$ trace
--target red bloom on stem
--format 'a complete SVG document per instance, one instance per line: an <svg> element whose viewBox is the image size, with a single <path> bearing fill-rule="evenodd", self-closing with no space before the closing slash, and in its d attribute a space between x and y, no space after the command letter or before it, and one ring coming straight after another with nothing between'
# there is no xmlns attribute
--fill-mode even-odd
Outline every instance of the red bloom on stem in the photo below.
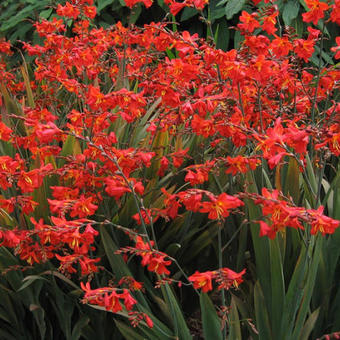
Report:
<svg viewBox="0 0 340 340"><path fill-rule="evenodd" d="M187 149L181 149L176 152L175 152L170 155L172 159L174 167L179 168L182 164L184 160L185 157L187 157L187 153L189 150L189 148L185 148Z"/></svg>
<svg viewBox="0 0 340 340"><path fill-rule="evenodd" d="M227 193L223 193L216 197L212 196L208 198L210 198L210 202L204 202L202 203L202 207L199 212L209 213L208 218L211 219L221 219L225 218L229 216L229 210L244 205L244 203L236 197L225 194Z"/></svg>
<svg viewBox="0 0 340 340"><path fill-rule="evenodd" d="M105 182L106 184L105 191L109 194L107 195L112 196L117 200L121 197L126 193L131 191L124 182L118 180L113 178L105 178Z"/></svg>
<svg viewBox="0 0 340 340"><path fill-rule="evenodd" d="M172 263L171 262L170 260L165 260L166 255L161 255L156 253L150 260L148 267L148 270L156 273L162 275L162 274L169 275L170 273L170 271L165 267L168 266Z"/></svg>
<svg viewBox="0 0 340 340"><path fill-rule="evenodd" d="M92 19L94 19L96 15L96 7L94 6L84 6L84 15L89 18Z"/></svg>
<svg viewBox="0 0 340 340"><path fill-rule="evenodd" d="M11 43L7 41L6 42L3 38L1 39L0 40L0 53L3 53L8 55L12 55L14 53L11 50Z"/></svg>
<svg viewBox="0 0 340 340"><path fill-rule="evenodd" d="M293 45L290 42L286 36L282 37L275 36L275 39L271 41L270 48L277 57L282 57L287 56L292 49L293 49Z"/></svg>
<svg viewBox="0 0 340 340"><path fill-rule="evenodd" d="M11 135L13 131L2 122L0 122L0 140L7 141L9 141Z"/></svg>
<svg viewBox="0 0 340 340"><path fill-rule="evenodd" d="M244 11L243 10L239 19L241 23L240 23L236 26L238 27L242 30L252 33L255 29L256 28L260 27L260 25L258 21L256 20L257 14L258 13L254 13L250 14L248 12Z"/></svg>
<svg viewBox="0 0 340 340"><path fill-rule="evenodd" d="M145 266L149 264L152 258L152 249L151 251L150 246L151 244L151 248L153 246L154 242L150 240L150 245L149 244L146 242L144 242L142 237L141 236L137 236L136 239L136 243L135 245L136 249L140 250L142 250L137 253L142 257L142 263L141 261L142 266Z"/></svg>
<svg viewBox="0 0 340 340"><path fill-rule="evenodd" d="M171 14L175 16L185 7L187 6L186 2L180 3L176 2L172 2L169 4L170 12Z"/></svg>
<svg viewBox="0 0 340 340"><path fill-rule="evenodd" d="M340 0L335 0L334 4L332 6L332 11L330 15L330 21L337 23L339 26L340 24Z"/></svg>
<svg viewBox="0 0 340 340"><path fill-rule="evenodd" d="M165 156L163 156L160 161L160 166L157 174L161 177L164 176L165 171L167 170L170 162L169 161Z"/></svg>
<svg viewBox="0 0 340 340"><path fill-rule="evenodd" d="M71 210L70 215L72 217L78 216L79 218L83 218L94 214L98 208L98 206L92 203L93 199L93 197L87 197L87 198L83 195L81 195L79 199L76 200Z"/></svg>
<svg viewBox="0 0 340 340"><path fill-rule="evenodd" d="M105 292L104 299L104 305L106 310L111 312L116 313L122 310L122 306L119 299L120 297L119 293L118 295L114 290L110 293L112 294L106 293Z"/></svg>
<svg viewBox="0 0 340 340"><path fill-rule="evenodd" d="M307 12L302 14L303 20L305 22L313 22L314 25L317 25L318 21L324 17L324 12L329 9L329 5L327 3L319 1L320 0L305 0L305 2L310 11Z"/></svg>
<svg viewBox="0 0 340 340"><path fill-rule="evenodd" d="M279 198L280 194L278 190L274 190L271 192L266 188L262 188L262 197L254 202L257 204L263 204L262 210L263 216L267 216L271 223L270 225L263 221L259 221L260 227L260 236L267 236L271 239L275 239L277 231L278 232L284 231L287 226L292 227L296 229L304 229L298 218L303 217L304 209L302 208L292 206L287 202Z"/></svg>
<svg viewBox="0 0 340 340"><path fill-rule="evenodd" d="M235 175L239 173L245 173L250 170L255 170L257 166L260 162L260 160L255 158L249 158L239 155L235 157L233 157L227 156L226 161L228 167L226 171L227 174L230 173L233 175Z"/></svg>
<svg viewBox="0 0 340 340"><path fill-rule="evenodd" d="M337 45L336 47L332 47L331 50L332 52L336 53L334 57L336 59L340 59L340 36L338 36L337 38L336 36L336 41Z"/></svg>
<svg viewBox="0 0 340 340"><path fill-rule="evenodd" d="M201 272L196 271L195 273L188 277L188 278L192 283L193 281L193 287L196 289L202 289L202 291L206 293L207 292L211 290L212 290L212 279L216 277L216 272L214 271L210 271L199 273Z"/></svg>
<svg viewBox="0 0 340 340"><path fill-rule="evenodd" d="M27 172L22 171L20 175L20 177L17 184L19 186L23 193L32 192L36 189L40 187L42 185L43 179L41 175L40 174L38 169L34 169L34 170Z"/></svg>
<svg viewBox="0 0 340 340"><path fill-rule="evenodd" d="M177 200L177 196L173 194L168 193L164 188L161 188L162 193L165 195L164 202L164 206L166 207L163 211L166 215L173 219L177 217L178 215L178 210L181 205Z"/></svg>
<svg viewBox="0 0 340 340"><path fill-rule="evenodd" d="M63 6L59 4L57 8L57 14L61 16L64 16L70 18L77 19L80 13L79 9L75 6L68 2L66 2L65 6Z"/></svg>
<svg viewBox="0 0 340 340"><path fill-rule="evenodd" d="M137 302L131 295L129 291L126 288L125 290L124 288L123 293L121 293L119 297L124 300L124 304L126 308L128 311L132 310L133 307Z"/></svg>
<svg viewBox="0 0 340 340"><path fill-rule="evenodd" d="M324 207L320 206L317 210L310 209L306 212L312 217L311 226L312 226L311 233L313 235L319 232L324 236L326 234L333 234L336 228L338 228L340 224L340 221L331 218L324 215L323 214Z"/></svg>
<svg viewBox="0 0 340 340"><path fill-rule="evenodd" d="M152 211L149 209L142 209L140 212L142 216L142 218L145 224L148 225L151 223L150 218L152 215ZM138 212L131 217L136 221L138 225L141 225L142 223L141 218L139 213Z"/></svg>
<svg viewBox="0 0 340 340"><path fill-rule="evenodd" d="M191 120L191 125L193 130L197 135L201 135L206 138L210 136L214 135L215 131L214 127L214 123L212 120L208 120L204 119L197 115L194 115L192 121Z"/></svg>
<svg viewBox="0 0 340 340"><path fill-rule="evenodd" d="M270 15L265 16L263 20L262 29L268 33L269 35L273 35L276 31L277 30L275 24L276 26L276 17L277 17L279 13L276 11Z"/></svg>
<svg viewBox="0 0 340 340"><path fill-rule="evenodd" d="M198 168L196 173L189 170L188 171L185 177L185 181L188 182L190 182L191 186L204 183L206 181L208 181L208 172L200 169L199 170Z"/></svg>
<svg viewBox="0 0 340 340"><path fill-rule="evenodd" d="M299 57L305 61L306 62L308 62L309 58L313 55L314 51L315 40L312 40L296 39L294 42L294 51L297 55Z"/></svg>
<svg viewBox="0 0 340 340"><path fill-rule="evenodd" d="M144 3L145 7L148 8L152 6L153 1L151 0L125 0L125 3L127 7L131 8L137 3Z"/></svg>
<svg viewBox="0 0 340 340"><path fill-rule="evenodd" d="M201 206L202 196L202 194L193 190L194 191L188 190L190 191L185 191L178 193L178 198L179 196L180 200L184 205L186 209L194 212L198 212Z"/></svg>
<svg viewBox="0 0 340 340"><path fill-rule="evenodd" d="M216 282L220 283L218 289L224 289L228 290L233 285L236 289L243 281L243 275L245 274L246 270L246 269L243 270L239 273L237 273L232 270L228 268L220 268L222 269L218 270L218 274L216 278Z"/></svg>

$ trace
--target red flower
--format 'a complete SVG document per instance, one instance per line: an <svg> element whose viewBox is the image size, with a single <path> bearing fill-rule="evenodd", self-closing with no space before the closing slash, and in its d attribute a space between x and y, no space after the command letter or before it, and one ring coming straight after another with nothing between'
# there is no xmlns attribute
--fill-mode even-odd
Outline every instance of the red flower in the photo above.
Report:
<svg viewBox="0 0 340 340"><path fill-rule="evenodd" d="M119 294L118 294L114 291L112 291L110 295L107 293L105 293L104 298L104 305L106 310L111 312L116 313L122 310L122 307L119 300L120 296Z"/></svg>
<svg viewBox="0 0 340 340"><path fill-rule="evenodd" d="M330 20L333 22L338 23L336 24L340 25L340 0L335 0L334 4L332 6L332 11L330 15Z"/></svg>
<svg viewBox="0 0 340 340"><path fill-rule="evenodd" d="M172 263L171 262L170 260L165 260L166 255L160 255L156 253L155 255L151 257L148 267L148 270L159 274L162 275L162 274L169 275L170 273L170 271L165 267L168 266Z"/></svg>
<svg viewBox="0 0 340 340"><path fill-rule="evenodd" d="M171 155L173 162L174 167L179 168L182 164L183 162L185 157L187 157L187 153L189 150L189 148L185 148L187 149L181 149L176 152L172 153Z"/></svg>
<svg viewBox="0 0 340 340"><path fill-rule="evenodd" d="M133 307L137 302L131 295L129 291L126 288L125 290L124 288L123 293L121 293L119 297L124 300L124 304L126 308L128 311L132 310Z"/></svg>
<svg viewBox="0 0 340 340"><path fill-rule="evenodd" d="M64 16L70 18L77 19L80 13L79 9L75 6L71 4L68 2L66 2L65 6L58 4L57 10L57 14L61 16Z"/></svg>
<svg viewBox="0 0 340 340"><path fill-rule="evenodd" d="M312 219L311 226L312 226L311 233L313 235L317 233L317 232L321 232L323 236L326 234L333 234L335 230L335 229L339 227L340 221L336 220L333 219L324 215L323 214L324 207L320 206L317 210L313 210L311 209L307 210L307 213L311 215Z"/></svg>
<svg viewBox="0 0 340 340"><path fill-rule="evenodd" d="M200 169L199 170L198 168L196 173L189 170L188 171L185 177L185 181L188 182L190 182L191 186L196 186L194 185L205 183L203 182L208 181L208 172Z"/></svg>
<svg viewBox="0 0 340 340"><path fill-rule="evenodd" d="M85 196L81 195L79 199L76 200L71 210L70 215L72 217L79 216L79 218L83 218L94 214L98 208L98 206L93 204L92 201L93 201L93 197L89 197L85 198Z"/></svg>
<svg viewBox="0 0 340 340"><path fill-rule="evenodd" d="M96 15L96 7L92 6L84 6L84 15L91 19L94 19Z"/></svg>
<svg viewBox="0 0 340 340"><path fill-rule="evenodd" d="M179 196L181 202L183 203L186 209L194 212L198 212L201 206L202 196L202 194L194 191L184 191L179 193L178 194L178 198Z"/></svg>
<svg viewBox="0 0 340 340"><path fill-rule="evenodd" d="M218 274L216 278L216 280L219 284L219 285L218 289L224 289L228 290L233 285L236 289L243 281L243 275L245 274L246 270L246 269L243 270L239 273L237 273L232 270L228 268L221 268L218 272Z"/></svg>
<svg viewBox="0 0 340 340"><path fill-rule="evenodd" d="M255 29L256 28L260 27L260 25L258 21L256 20L257 14L255 13L249 14L248 12L244 11L243 10L239 19L241 23L240 22L237 26L242 30L252 33Z"/></svg>
<svg viewBox="0 0 340 340"><path fill-rule="evenodd" d="M162 177L162 175L163 177L165 172L168 168L169 164L169 160L164 156L163 156L160 161L160 167L158 171L158 176Z"/></svg>
<svg viewBox="0 0 340 340"><path fill-rule="evenodd" d="M293 45L289 42L288 37L282 37L275 36L275 39L271 41L270 48L277 57L282 57L287 56L292 49L293 49Z"/></svg>
<svg viewBox="0 0 340 340"><path fill-rule="evenodd" d="M9 141L11 135L13 131L11 130L13 129L8 128L4 123L0 121L0 140L7 141Z"/></svg>
<svg viewBox="0 0 340 340"><path fill-rule="evenodd" d="M151 0L125 0L125 3L127 7L131 8L137 3L144 3L145 7L148 8L152 6L153 1Z"/></svg>
<svg viewBox="0 0 340 340"><path fill-rule="evenodd" d="M257 166L260 162L260 160L253 158L247 158L243 156L239 155L235 157L233 157L227 156L227 160L226 158L228 168L226 171L227 174L230 173L235 176L237 173L245 173L251 169L251 170L255 170Z"/></svg>
<svg viewBox="0 0 340 340"><path fill-rule="evenodd" d="M105 191L109 194L107 195L112 196L117 200L121 197L126 193L131 191L124 182L118 180L113 178L105 178L105 182L106 184Z"/></svg>
<svg viewBox="0 0 340 340"><path fill-rule="evenodd" d="M209 271L201 273L197 271L192 275L187 278L192 282L195 289L202 289L203 292L207 292L211 290L212 290L212 279L216 276L216 272L214 271Z"/></svg>
<svg viewBox="0 0 340 340"><path fill-rule="evenodd" d="M327 3L319 1L320 0L305 0L305 2L310 11L307 12L302 14L303 20L305 22L313 22L314 25L317 25L318 21L324 17L324 11L328 10L329 9L329 5Z"/></svg>
<svg viewBox="0 0 340 340"><path fill-rule="evenodd" d="M142 266L145 266L149 264L151 260L153 255L149 245L148 243L144 242L141 236L137 236L136 239L136 246L135 244L136 249L140 250L142 250L137 253L142 257L142 263L141 261ZM152 241L150 241L151 246L153 246L154 242Z"/></svg>
<svg viewBox="0 0 340 340"><path fill-rule="evenodd" d="M278 16L278 12L277 11L269 15L264 17L262 27L262 29L268 33L269 35L273 35L276 31L277 30L275 26L276 24L276 17Z"/></svg>
<svg viewBox="0 0 340 340"><path fill-rule="evenodd" d="M197 135L201 135L206 138L210 136L214 135L215 131L214 126L214 122L211 120L207 120L203 119L199 116L198 115L194 115L192 121L191 120L191 125L193 130Z"/></svg>
<svg viewBox="0 0 340 340"><path fill-rule="evenodd" d="M334 57L336 59L340 59L340 36L339 36L337 37L336 38L336 42L337 46L336 47L332 47L331 50L332 52L336 53Z"/></svg>
<svg viewBox="0 0 340 340"><path fill-rule="evenodd" d="M0 39L0 53L3 53L8 55L12 55L14 53L11 50L11 43L7 41L3 40L5 39Z"/></svg>
<svg viewBox="0 0 340 340"><path fill-rule="evenodd" d="M294 42L294 51L297 55L297 56L301 58L306 62L307 62L314 52L314 48L315 42L316 41L312 40L296 39Z"/></svg>
<svg viewBox="0 0 340 340"><path fill-rule="evenodd" d="M152 211L149 209L146 210L142 209L141 212L142 217L145 224L148 225L149 225L151 221L150 221L149 217L151 217ZM141 220L140 215L138 212L131 217L136 221L138 225L141 225Z"/></svg>
<svg viewBox="0 0 340 340"><path fill-rule="evenodd" d="M211 219L221 219L225 218L229 216L229 210L244 205L244 203L237 198L233 196L227 195L226 193L222 193L217 197L210 197L210 202L204 202L202 203L202 207L199 212L209 213L208 218Z"/></svg>

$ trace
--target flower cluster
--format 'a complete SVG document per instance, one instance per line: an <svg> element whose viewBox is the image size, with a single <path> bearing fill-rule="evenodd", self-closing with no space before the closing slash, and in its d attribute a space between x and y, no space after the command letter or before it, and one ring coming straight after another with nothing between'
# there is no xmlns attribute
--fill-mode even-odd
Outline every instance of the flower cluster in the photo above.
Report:
<svg viewBox="0 0 340 340"><path fill-rule="evenodd" d="M194 288L198 289L202 289L203 292L208 292L213 289L212 280L214 279L218 284L218 290L224 289L229 290L233 285L236 289L243 281L243 276L246 271L245 269L238 273L235 272L228 268L221 268L221 269L213 271L199 272L197 271L188 278L193 284Z"/></svg>
<svg viewBox="0 0 340 340"><path fill-rule="evenodd" d="M133 26L127 28L120 23L106 29L89 24L97 13L92 0L73 0L57 7L58 18L36 22L35 27L43 42L40 46L24 42L23 49L34 58L35 67L32 81L23 66L20 75L8 69L4 59L12 54L10 43L0 39L0 108L10 106L12 110L1 110L0 131L1 149L9 153L0 157L0 245L13 249L20 259L32 265L50 260L57 263L60 271L70 276L90 276L99 271L99 255L95 244L100 233L96 225L113 224L120 218L134 246L120 248L116 253L138 255L143 267L167 280L176 261L158 248L156 238L163 230L153 230L155 222L166 225L189 211L191 215L202 214L219 228L226 227L230 213L242 215L249 199L262 207L260 235L272 238L289 227L310 233L333 234L340 222L327 216L323 206L316 204L311 208L297 206L283 196L280 169L293 159L301 173L306 174L306 164L312 149L315 166L320 157L327 155L327 159L340 156L340 105L333 98L339 89L340 71L332 65L321 66L316 71L309 63L319 41L324 39L322 31L311 26L302 38L287 29L278 34L278 11L272 1L265 1L266 8L252 13L242 11L237 29L243 38L240 48L224 51L188 32L171 32L165 23L152 23L140 28ZM91 289L89 282L81 285L85 293L84 302L101 306L114 313L127 312L135 326L143 319L150 328L153 324L148 315L131 310L137 302L129 292L142 287L132 278L121 282L129 288L110 287ZM226 267L212 271L196 272L188 278L194 288L207 292L213 290L213 279L220 290L241 284L246 270L236 273ZM339 0L333 4L315 0L305 0L308 10L303 16L304 22L317 25L320 19L339 24ZM262 188L262 195L249 193L249 171L261 177L267 168L269 174L274 173L274 190ZM180 3L166 0L173 16L185 7L205 8L206 0L186 0ZM126 0L126 5L132 8L138 1L150 8L152 0ZM339 59L339 36L331 49Z"/></svg>

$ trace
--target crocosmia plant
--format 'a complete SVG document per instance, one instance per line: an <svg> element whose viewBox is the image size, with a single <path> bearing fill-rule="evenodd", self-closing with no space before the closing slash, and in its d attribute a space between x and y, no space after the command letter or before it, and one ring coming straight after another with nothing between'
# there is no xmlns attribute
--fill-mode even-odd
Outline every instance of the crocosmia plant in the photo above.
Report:
<svg viewBox="0 0 340 340"><path fill-rule="evenodd" d="M0 337L5 339L110 339L324 339L338 338L340 329L339 257L340 253L340 123L339 80L340 37L331 36L328 29L340 25L340 1L301 0L303 35L281 23L282 1L248 1L234 28L240 38L239 47L225 51L217 48L213 40L224 31L212 32L205 0L165 1L171 15L163 21L140 27L118 23L107 28L94 25L97 9L93 0L73 0L58 5L52 20L42 19L33 24L42 43L21 42L24 57L18 66L12 67L11 56L16 51L6 39L0 40L0 190L0 265L1 272ZM207 25L209 40L174 27L175 18L187 7L198 11ZM133 11L138 6L152 7L152 0L126 0L125 5ZM33 327L26 332L21 320L32 320ZM290 7L300 1L289 0Z"/></svg>

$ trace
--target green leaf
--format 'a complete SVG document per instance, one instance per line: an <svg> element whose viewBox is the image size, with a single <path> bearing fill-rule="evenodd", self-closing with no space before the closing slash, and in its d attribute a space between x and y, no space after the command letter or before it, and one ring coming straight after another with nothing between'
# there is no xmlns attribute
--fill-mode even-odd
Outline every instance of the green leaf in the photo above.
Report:
<svg viewBox="0 0 340 340"><path fill-rule="evenodd" d="M162 286L162 290L164 297L169 305L172 316L172 320L174 325L175 330L175 334L179 339L184 340L190 340L193 338L192 337L189 330L184 318L183 312L182 312L180 307L175 296L172 291L171 287L167 284L163 288Z"/></svg>
<svg viewBox="0 0 340 340"><path fill-rule="evenodd" d="M262 213L260 208L251 200L246 200L245 203L248 210L249 221L251 222L250 227L255 254L256 268L256 274L261 284L262 288L266 292L265 299L267 304L266 306L268 310L271 305L271 281L269 273L270 263L270 253L269 242L268 238L259 236L260 230L259 224L251 221L259 219ZM248 172L246 175L246 179L249 184L248 188L249 192L253 193L257 193L257 189L254 177L252 173Z"/></svg>
<svg viewBox="0 0 340 340"><path fill-rule="evenodd" d="M304 287L304 294L295 323L294 332L292 336L292 339L299 338L300 333L305 321L308 311L310 307L310 303L315 284L316 277L321 256L322 246L325 238L320 235L317 235L315 241L314 249L308 270L308 275Z"/></svg>
<svg viewBox="0 0 340 340"><path fill-rule="evenodd" d="M37 280L43 280L48 282L48 280L38 275L29 275L22 280L23 284L22 285L17 291L20 291L28 287L34 282Z"/></svg>
<svg viewBox="0 0 340 340"><path fill-rule="evenodd" d="M228 20L229 20L236 14L240 12L244 5L246 1L244 0L229 0L225 8L225 13Z"/></svg>
<svg viewBox="0 0 340 340"><path fill-rule="evenodd" d="M300 193L300 182L299 184L300 176L300 172L299 167L296 160L290 156L288 164L288 169L285 177L283 181L284 185L284 194L292 196L294 203L297 204L299 203Z"/></svg>
<svg viewBox="0 0 340 340"><path fill-rule="evenodd" d="M233 295L231 302L231 309L229 315L229 334L228 339L231 340L237 340L242 339L240 323L238 310L237 308L237 304L235 300L235 298Z"/></svg>
<svg viewBox="0 0 340 340"><path fill-rule="evenodd" d="M285 25L290 26L293 19L297 18L299 12L300 6L299 2L296 0L288 0L284 7L282 15L283 20Z"/></svg>
<svg viewBox="0 0 340 340"><path fill-rule="evenodd" d="M26 18L32 15L32 13L36 10L38 10L44 8L45 4L37 2L36 4L32 5L26 6L15 15L8 20L4 21L0 28L1 31L4 31L14 27L20 23Z"/></svg>
<svg viewBox="0 0 340 340"><path fill-rule="evenodd" d="M319 316L320 308L318 308L310 315L305 324L300 334L299 339L300 340L308 340L310 335L313 330L318 317Z"/></svg>
<svg viewBox="0 0 340 340"><path fill-rule="evenodd" d="M259 281L257 281L254 288L254 302L256 321L256 325L257 329L259 332L259 339L262 340L271 340L273 339L270 326L268 314L264 297Z"/></svg>
<svg viewBox="0 0 340 340"><path fill-rule="evenodd" d="M131 11L131 13L128 20L129 24L135 24L139 17L142 11L142 7L141 3L136 4Z"/></svg>
<svg viewBox="0 0 340 340"><path fill-rule="evenodd" d="M39 17L46 19L48 19L51 15L53 11L53 8L49 8L45 10L44 10L39 13Z"/></svg>
<svg viewBox="0 0 340 340"><path fill-rule="evenodd" d="M221 18L225 15L225 11L224 8L215 8L211 10L211 22L213 23L216 19L220 19ZM227 27L228 27L225 21L224 19L225 25ZM228 32L227 29L226 32ZM224 30L223 33L225 33Z"/></svg>
<svg viewBox="0 0 340 340"><path fill-rule="evenodd" d="M244 40L244 36L241 35L240 31L237 30L234 35L234 48L237 49L239 48L241 44Z"/></svg>
<svg viewBox="0 0 340 340"><path fill-rule="evenodd" d="M115 319L114 321L117 327L126 340L144 340L146 339L142 336L134 329L130 326L128 326L123 322L119 321Z"/></svg>
<svg viewBox="0 0 340 340"><path fill-rule="evenodd" d="M278 236L274 240L270 240L270 255L271 277L272 300L271 301L272 305L271 314L272 326L272 330L273 334L278 334L280 330L283 308L284 304L285 290L285 284L284 279L282 262L282 258L279 245Z"/></svg>
<svg viewBox="0 0 340 340"><path fill-rule="evenodd" d="M228 25L226 20L224 18L218 25L215 36L216 47L225 51L228 49L230 38L230 34Z"/></svg>
<svg viewBox="0 0 340 340"><path fill-rule="evenodd" d="M45 339L46 327L45 316L45 312L43 308L40 305L33 303L29 305L29 310L33 313L34 317L39 329L41 339Z"/></svg>
<svg viewBox="0 0 340 340"><path fill-rule="evenodd" d="M103 9L114 2L114 0L97 0L98 4L97 6L97 10L98 14L100 13L102 9Z"/></svg>
<svg viewBox="0 0 340 340"><path fill-rule="evenodd" d="M90 319L88 316L84 315L82 315L78 320L73 328L71 337L72 339L73 340L77 340L80 338L82 330L90 321Z"/></svg>
<svg viewBox="0 0 340 340"><path fill-rule="evenodd" d="M122 278L124 276L132 276L132 275L129 269L123 259L121 255L116 255L115 252L119 249L113 241L108 232L106 231L105 226L101 226L100 229L101 240L102 240L104 246L105 252L112 269L112 271L118 279Z"/></svg>
<svg viewBox="0 0 340 340"><path fill-rule="evenodd" d="M190 19L199 13L198 12L196 9L188 7L187 7L182 11L180 21L182 21L180 22L185 21Z"/></svg>
<svg viewBox="0 0 340 340"><path fill-rule="evenodd" d="M204 338L206 339L223 340L221 329L221 322L217 314L213 304L209 297L206 293L200 293L200 304L202 317L202 321Z"/></svg>
<svg viewBox="0 0 340 340"><path fill-rule="evenodd" d="M294 324L295 317L303 296L304 290L304 280L306 275L307 261L308 257L306 247L302 246L300 255L297 262L291 279L289 284L282 315L281 330L281 335L285 334L287 340L291 335Z"/></svg>
<svg viewBox="0 0 340 340"><path fill-rule="evenodd" d="M76 137L69 135L66 139L64 143L61 151L60 156L65 157L82 153L81 147L78 140L77 141ZM61 158L58 163L58 167L60 168L61 167L65 164L65 159Z"/></svg>

